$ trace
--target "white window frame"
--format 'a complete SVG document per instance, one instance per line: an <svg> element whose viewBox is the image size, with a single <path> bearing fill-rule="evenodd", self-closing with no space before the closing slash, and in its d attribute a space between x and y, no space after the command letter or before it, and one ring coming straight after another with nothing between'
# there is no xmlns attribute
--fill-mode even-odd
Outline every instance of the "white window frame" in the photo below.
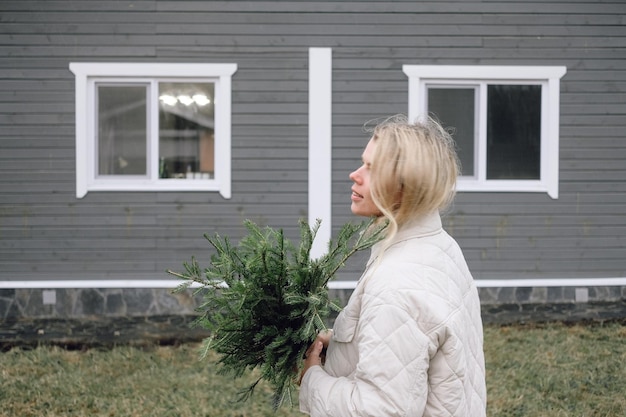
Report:
<svg viewBox="0 0 626 417"><path fill-rule="evenodd" d="M83 198L89 191L217 191L226 199L231 198L231 78L237 69L237 64L175 63L70 63L69 68L75 74L76 134L76 197ZM215 82L215 173L212 179L158 179L158 100L152 99L147 105L152 107L149 112L153 116L148 119L150 136L148 140L149 160L148 177L118 176L97 177L96 173L95 96L95 86L97 82L120 81L133 82L154 83L156 79L183 81L189 80Z"/></svg>
<svg viewBox="0 0 626 417"><path fill-rule="evenodd" d="M403 71L408 77L408 88L409 92L408 115L411 121L427 113L427 86L439 86L446 85L462 88L478 88L476 112L478 116L475 135L477 150L475 154L476 166L476 176L460 176L457 183L457 191L478 192L546 192L552 199L557 199L559 190L559 107L560 79L566 72L566 66L490 66L436 65L403 65ZM526 84L541 85L542 91L540 180L486 180L486 117L482 116L486 114L487 102L485 85L489 84Z"/></svg>

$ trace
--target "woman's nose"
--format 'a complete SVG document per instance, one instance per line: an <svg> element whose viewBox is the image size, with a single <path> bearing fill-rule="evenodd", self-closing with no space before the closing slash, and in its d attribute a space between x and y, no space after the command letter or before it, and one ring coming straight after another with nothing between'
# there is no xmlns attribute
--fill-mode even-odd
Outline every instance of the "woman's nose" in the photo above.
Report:
<svg viewBox="0 0 626 417"><path fill-rule="evenodd" d="M356 183L357 181L358 183L358 169L349 174L349 179Z"/></svg>

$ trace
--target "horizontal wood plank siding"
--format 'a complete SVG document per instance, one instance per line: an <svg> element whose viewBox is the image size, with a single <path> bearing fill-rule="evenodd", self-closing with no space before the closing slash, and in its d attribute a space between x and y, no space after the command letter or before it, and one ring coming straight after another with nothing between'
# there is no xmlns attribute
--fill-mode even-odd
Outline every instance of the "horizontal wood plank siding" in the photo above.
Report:
<svg viewBox="0 0 626 417"><path fill-rule="evenodd" d="M496 65L565 65L568 71L561 81L559 200L540 193L460 193L443 222L465 250L470 266L477 279L626 276L626 3L619 1L330 1L42 1L23 0L0 2L0 279L69 279L170 278L164 270L178 267L193 255L208 261L211 249L202 234L220 233L236 240L244 233L243 219L285 229L289 239L298 240L298 219L308 217L308 47L331 47L333 60L333 120L332 203L334 233L344 222L358 220L349 212L350 172L357 167L367 139L366 122L408 110L407 78L402 71L403 64ZM70 62L185 62L236 63L239 67L232 80L232 199L226 200L216 193L89 192L84 199L75 199L74 78L68 67ZM365 253L349 262L340 279L357 279Z"/></svg>

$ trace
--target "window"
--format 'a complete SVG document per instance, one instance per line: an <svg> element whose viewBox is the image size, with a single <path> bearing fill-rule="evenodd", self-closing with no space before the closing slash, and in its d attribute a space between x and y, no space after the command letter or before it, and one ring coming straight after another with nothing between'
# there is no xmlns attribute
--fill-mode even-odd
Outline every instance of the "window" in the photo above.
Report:
<svg viewBox="0 0 626 417"><path fill-rule="evenodd" d="M462 173L458 181L458 191L535 192L546 192L553 198L558 198L559 130L559 81L566 71L566 67L444 66L403 65L403 71L409 78L409 118L414 119L421 115L429 114L439 120L445 128L450 130L455 141L462 166Z"/></svg>
<svg viewBox="0 0 626 417"><path fill-rule="evenodd" d="M110 63L70 63L70 69L76 76L76 194L81 199L90 191L218 191L225 198L230 198L231 190L230 154L231 150L231 77L237 68L236 64Z"/></svg>

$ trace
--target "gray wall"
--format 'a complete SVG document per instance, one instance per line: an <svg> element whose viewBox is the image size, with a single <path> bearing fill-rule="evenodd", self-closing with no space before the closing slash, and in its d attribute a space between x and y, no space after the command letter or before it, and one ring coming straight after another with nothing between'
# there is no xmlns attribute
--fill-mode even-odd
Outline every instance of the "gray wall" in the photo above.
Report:
<svg viewBox="0 0 626 417"><path fill-rule="evenodd" d="M349 210L349 172L359 165L361 151L368 138L361 126L370 119L407 111L407 81L402 64L565 65L568 70L561 83L560 197L556 201L544 194L512 193L461 193L445 222L450 232L458 239L477 278L626 277L626 181L626 5L622 2L544 2L294 1L19 1L0 1L0 280L31 279L169 278L164 270L178 267L192 255L208 259L209 247L201 234L218 232L236 238L243 233L243 218L285 229L290 237L297 240L297 219L307 217L308 47L333 47L333 211L335 231L344 221L355 220ZM233 77L232 116L232 199L226 201L217 193L90 192L83 200L75 197L74 81L69 62L237 62L238 70ZM350 264L343 277L356 278L359 258Z"/></svg>

